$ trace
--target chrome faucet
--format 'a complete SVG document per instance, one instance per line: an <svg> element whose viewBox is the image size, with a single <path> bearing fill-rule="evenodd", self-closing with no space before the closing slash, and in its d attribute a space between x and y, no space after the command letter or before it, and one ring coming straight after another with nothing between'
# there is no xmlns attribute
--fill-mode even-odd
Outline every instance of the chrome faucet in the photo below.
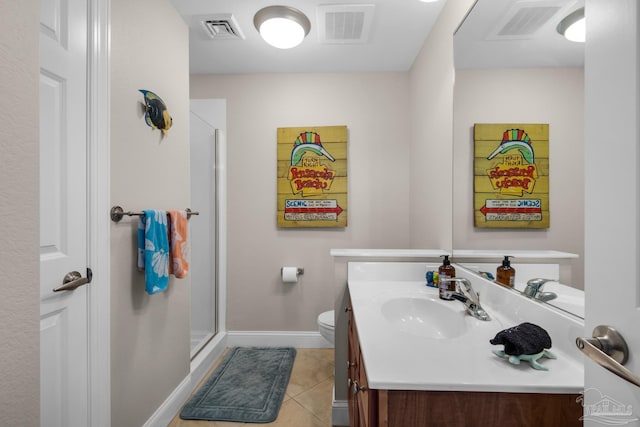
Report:
<svg viewBox="0 0 640 427"><path fill-rule="evenodd" d="M551 279L535 278L529 280L523 292L525 295L531 298L546 302L557 298L557 294L553 292L542 292L545 283L556 280Z"/></svg>
<svg viewBox="0 0 640 427"><path fill-rule="evenodd" d="M487 321L491 320L490 317L480 304L480 296L473 288L469 280L465 278L447 278L442 280L445 282L455 282L456 286L456 292L449 292L452 298L462 302L465 306L466 312L472 316L480 320Z"/></svg>

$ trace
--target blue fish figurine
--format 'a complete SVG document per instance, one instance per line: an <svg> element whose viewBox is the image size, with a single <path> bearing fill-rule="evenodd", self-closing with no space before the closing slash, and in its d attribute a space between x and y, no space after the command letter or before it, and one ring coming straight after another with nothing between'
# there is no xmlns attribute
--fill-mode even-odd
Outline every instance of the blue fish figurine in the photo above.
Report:
<svg viewBox="0 0 640 427"><path fill-rule="evenodd" d="M166 105L160 97L153 92L141 89L139 90L144 96L145 120L148 126L149 126L153 129L161 129L163 137L172 125L172 118L169 114Z"/></svg>

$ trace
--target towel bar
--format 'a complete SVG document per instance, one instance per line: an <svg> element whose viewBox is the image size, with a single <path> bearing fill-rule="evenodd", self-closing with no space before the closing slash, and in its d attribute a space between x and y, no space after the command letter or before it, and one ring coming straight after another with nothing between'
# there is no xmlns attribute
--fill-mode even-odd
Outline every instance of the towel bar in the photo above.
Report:
<svg viewBox="0 0 640 427"><path fill-rule="evenodd" d="M110 211L111 220L115 222L119 222L124 216L143 216L145 212L139 211L140 212L128 211L124 211L122 207L118 206L113 206ZM199 215L199 212L195 211L191 211L191 209L187 208L185 210L187 214L187 220L193 215Z"/></svg>

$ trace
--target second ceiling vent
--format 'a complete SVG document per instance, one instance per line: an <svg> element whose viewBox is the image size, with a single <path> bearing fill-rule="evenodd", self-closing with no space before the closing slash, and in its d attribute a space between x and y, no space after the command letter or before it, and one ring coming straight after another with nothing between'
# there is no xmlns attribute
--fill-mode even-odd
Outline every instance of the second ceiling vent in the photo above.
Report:
<svg viewBox="0 0 640 427"><path fill-rule="evenodd" d="M353 5L320 5L317 9L317 25L319 41L322 43L343 44L350 44L367 43L373 19L373 15L375 6L372 4L355 4Z"/></svg>
<svg viewBox="0 0 640 427"><path fill-rule="evenodd" d="M562 4L557 0L547 0L543 1L525 1L517 2L500 18L486 40L529 39L535 37L538 32L549 23L552 18L562 9Z"/></svg>

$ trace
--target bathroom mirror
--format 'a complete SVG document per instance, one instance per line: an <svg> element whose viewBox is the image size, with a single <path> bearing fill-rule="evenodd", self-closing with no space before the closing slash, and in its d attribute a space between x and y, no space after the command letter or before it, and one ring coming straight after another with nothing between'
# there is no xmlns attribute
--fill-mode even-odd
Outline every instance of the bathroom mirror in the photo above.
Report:
<svg viewBox="0 0 640 427"><path fill-rule="evenodd" d="M530 277L544 277L549 271L542 266L557 264L559 280L564 286L552 289L559 296L547 302L579 316L583 315L583 301L584 241L583 129L584 91L584 44L567 41L555 29L562 18L584 5L584 0L527 1L523 0L478 0L454 35L455 83L454 95L453 190L453 250L456 261L472 269L486 271L494 275L504 255L512 255L520 291ZM493 123L514 124L549 123L549 195L550 227L545 229L498 229L474 227L474 151L473 128L475 123ZM551 292L552 283L547 283L544 290ZM559 253L576 254L576 259ZM540 251L547 251L548 257L541 255Z"/></svg>

